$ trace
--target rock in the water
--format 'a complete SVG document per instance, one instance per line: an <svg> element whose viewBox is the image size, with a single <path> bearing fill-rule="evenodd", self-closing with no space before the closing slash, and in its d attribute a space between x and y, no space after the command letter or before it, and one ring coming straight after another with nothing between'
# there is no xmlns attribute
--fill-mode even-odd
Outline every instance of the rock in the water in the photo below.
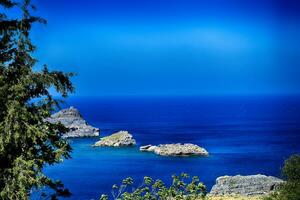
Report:
<svg viewBox="0 0 300 200"><path fill-rule="evenodd" d="M101 138L100 141L96 142L94 146L106 146L115 147L128 146L132 146L136 144L136 141L134 140L132 135L127 131L120 131L118 132L113 134L109 136Z"/></svg>
<svg viewBox="0 0 300 200"><path fill-rule="evenodd" d="M148 145L140 147L140 151L154 152L156 154L163 156L208 156L208 152L203 148L199 147L198 145L192 144L186 143L188 144L161 144L157 146Z"/></svg>
<svg viewBox="0 0 300 200"><path fill-rule="evenodd" d="M280 179L275 177L262 175L258 174L260 175L240 176L242 175L232 176L224 176L217 178L216 183L212 188L210 194L211 195L219 196L226 195L238 195L247 196L264 195L268 194L278 188L279 185L283 183L284 182Z"/></svg>
<svg viewBox="0 0 300 200"><path fill-rule="evenodd" d="M88 137L99 136L99 129L91 126L84 120L79 112L76 108L72 107L68 108L70 109L64 109L52 115L51 116L51 117L47 119L49 122L54 123L60 122L70 130L66 133L62 136L66 138L79 137Z"/></svg>

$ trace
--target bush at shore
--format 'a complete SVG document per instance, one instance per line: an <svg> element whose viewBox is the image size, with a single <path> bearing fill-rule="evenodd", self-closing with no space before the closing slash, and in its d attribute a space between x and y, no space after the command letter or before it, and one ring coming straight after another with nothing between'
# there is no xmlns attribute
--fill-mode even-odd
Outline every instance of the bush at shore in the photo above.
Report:
<svg viewBox="0 0 300 200"><path fill-rule="evenodd" d="M268 197L264 198L264 200L300 200L300 154L296 155L293 155L288 159L285 162L282 172L283 177L286 181L279 189L278 191L272 194Z"/></svg>

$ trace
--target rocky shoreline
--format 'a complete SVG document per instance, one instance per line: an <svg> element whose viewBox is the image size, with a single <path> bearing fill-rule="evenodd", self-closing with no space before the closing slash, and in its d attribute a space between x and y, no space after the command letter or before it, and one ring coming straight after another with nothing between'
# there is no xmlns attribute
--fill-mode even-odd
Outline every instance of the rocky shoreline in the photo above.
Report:
<svg viewBox="0 0 300 200"><path fill-rule="evenodd" d="M276 190L284 181L276 177L257 174L258 175L240 176L242 175L230 176L226 176L218 177L216 180L216 184L213 186L209 195L214 196L234 195L247 196L260 196L267 195Z"/></svg>

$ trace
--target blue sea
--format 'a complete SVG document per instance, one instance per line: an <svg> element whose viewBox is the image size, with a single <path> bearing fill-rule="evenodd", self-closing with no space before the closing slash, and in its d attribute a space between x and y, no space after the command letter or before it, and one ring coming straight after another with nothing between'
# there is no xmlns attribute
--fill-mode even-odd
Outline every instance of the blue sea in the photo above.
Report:
<svg viewBox="0 0 300 200"><path fill-rule="evenodd" d="M72 200L98 199L102 193L110 194L112 184L121 184L121 180L129 176L134 178L137 183L141 183L143 176L149 176L170 183L172 174L179 174L183 172L200 177L209 190L218 176L242 174L242 175L261 174L280 176L280 169L289 155L300 152L300 97L292 96L217 96L203 97L196 97L71 97L63 107L73 106L79 109L81 113L88 123L99 128L101 136L106 136L120 130L127 130L133 135L137 142L137 146L129 148L93 148L92 145L100 138L91 138L71 139L70 143L73 149L72 158L60 164L47 167L45 173L55 179L60 179L72 193ZM157 156L151 153L144 153L139 151L139 146L150 144L162 144L164 143L194 143L206 148L210 153L210 157L191 157L181 158Z"/></svg>

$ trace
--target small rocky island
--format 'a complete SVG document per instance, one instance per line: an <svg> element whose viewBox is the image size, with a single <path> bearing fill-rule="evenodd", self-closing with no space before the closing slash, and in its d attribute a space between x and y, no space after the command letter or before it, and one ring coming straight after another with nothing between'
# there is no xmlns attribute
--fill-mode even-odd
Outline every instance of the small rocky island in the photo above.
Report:
<svg viewBox="0 0 300 200"><path fill-rule="evenodd" d="M127 131L120 131L118 132L113 134L109 136L101 138L100 141L96 142L94 145L94 147L105 146L116 147L133 146L137 143L136 142L132 135Z"/></svg>
<svg viewBox="0 0 300 200"><path fill-rule="evenodd" d="M217 178L216 183L212 188L210 194L210 195L215 196L233 195L250 196L265 195L277 189L279 185L283 183L283 180L280 179L275 177L262 175L258 174L258 175L243 176L239 175L233 176L224 176Z"/></svg>
<svg viewBox="0 0 300 200"><path fill-rule="evenodd" d="M188 143L184 144L178 144L180 143L176 144L161 144L157 146L151 145L142 146L140 147L140 151L149 152L153 152L156 154L163 156L207 156L210 154L204 148L200 147L197 145Z"/></svg>
<svg viewBox="0 0 300 200"><path fill-rule="evenodd" d="M52 116L46 120L50 122L51 123L55 123L60 122L70 130L66 133L62 136L65 138L86 137L100 136L99 135L99 129L91 126L85 121L80 113L76 108L72 107L71 107L67 109L64 109L52 115L50 115Z"/></svg>

